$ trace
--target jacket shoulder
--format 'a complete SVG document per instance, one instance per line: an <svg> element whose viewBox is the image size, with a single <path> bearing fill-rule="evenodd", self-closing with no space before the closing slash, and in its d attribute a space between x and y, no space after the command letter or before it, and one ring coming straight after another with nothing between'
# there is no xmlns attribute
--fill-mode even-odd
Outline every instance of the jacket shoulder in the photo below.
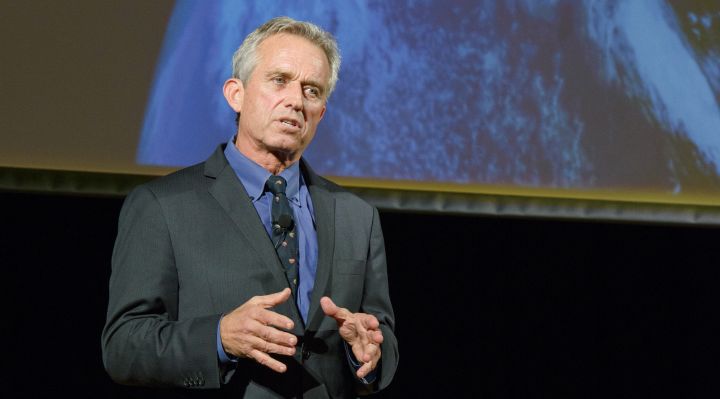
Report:
<svg viewBox="0 0 720 399"><path fill-rule="evenodd" d="M212 180L205 177L204 172L204 163L200 163L189 167L183 168L167 175L152 180L141 185L148 189L157 195L171 195L197 189L199 184L206 180Z"/></svg>
<svg viewBox="0 0 720 399"><path fill-rule="evenodd" d="M138 186L134 191L141 190L139 191L148 190L158 197L169 195L171 196L208 187L228 164L224 156L224 145L219 145L213 153L203 162L180 169L165 176L157 178Z"/></svg>
<svg viewBox="0 0 720 399"><path fill-rule="evenodd" d="M308 163L303 158L301 165L304 175L307 179L310 186L314 186L326 192L347 205L357 208L357 209L374 210L374 207L363 199L345 188L315 173Z"/></svg>

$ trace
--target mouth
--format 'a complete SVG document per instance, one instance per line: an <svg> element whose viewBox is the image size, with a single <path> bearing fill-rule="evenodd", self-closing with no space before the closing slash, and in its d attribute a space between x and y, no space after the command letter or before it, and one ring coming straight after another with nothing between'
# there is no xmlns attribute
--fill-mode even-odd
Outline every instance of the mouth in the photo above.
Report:
<svg viewBox="0 0 720 399"><path fill-rule="evenodd" d="M297 119L289 118L283 118L279 120L279 122L287 127L295 129L299 129L302 127L300 123Z"/></svg>

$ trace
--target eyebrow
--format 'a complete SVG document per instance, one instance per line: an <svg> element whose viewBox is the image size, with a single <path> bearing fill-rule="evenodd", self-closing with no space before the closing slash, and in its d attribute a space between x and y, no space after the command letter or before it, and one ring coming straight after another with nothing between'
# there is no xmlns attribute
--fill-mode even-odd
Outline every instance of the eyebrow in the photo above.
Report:
<svg viewBox="0 0 720 399"><path fill-rule="evenodd" d="M310 80L301 81L302 85L306 85L306 84L317 87L321 95L325 94L326 90L325 86L313 79L308 79ZM266 78L270 78L278 75L291 79L291 73L283 70L278 69L276 70L272 70L266 73Z"/></svg>

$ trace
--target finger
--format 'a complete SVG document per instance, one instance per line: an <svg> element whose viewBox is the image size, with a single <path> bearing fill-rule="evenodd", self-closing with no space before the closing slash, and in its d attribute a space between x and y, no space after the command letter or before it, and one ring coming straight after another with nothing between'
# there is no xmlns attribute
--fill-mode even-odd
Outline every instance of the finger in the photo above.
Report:
<svg viewBox="0 0 720 399"><path fill-rule="evenodd" d="M379 328L379 322L375 316L368 314L363 314L359 313L355 315L360 319L360 321L366 329L376 330L375 329Z"/></svg>
<svg viewBox="0 0 720 399"><path fill-rule="evenodd" d="M273 358L267 354L255 349L249 353L249 357L253 358L256 362L273 370L280 373L284 373L287 369L286 365L279 361Z"/></svg>
<svg viewBox="0 0 720 399"><path fill-rule="evenodd" d="M380 348L379 345L375 344L369 344L365 346L364 357L361 361L368 362L375 358L375 356L380 352Z"/></svg>
<svg viewBox="0 0 720 399"><path fill-rule="evenodd" d="M265 353L273 353L290 356L294 355L296 351L295 345L288 342L297 342L297 338L293 336L289 339L280 340L279 342L274 342L270 339L266 339L253 333L244 333L242 334L230 337L222 342L224 351L239 357L252 357L251 352L258 350Z"/></svg>
<svg viewBox="0 0 720 399"><path fill-rule="evenodd" d="M246 340L253 350L258 350L264 353L273 353L281 355L291 356L294 355L296 350L294 346L286 346L280 345L267 341L255 336L247 336Z"/></svg>
<svg viewBox="0 0 720 399"><path fill-rule="evenodd" d="M381 356L381 350L379 346L375 345L370 345L374 348L369 348L366 354L365 361L359 370L361 375L365 376L375 369L379 363Z"/></svg>
<svg viewBox="0 0 720 399"><path fill-rule="evenodd" d="M357 370L356 375L360 378L364 378L368 374L375 368L372 362L366 362Z"/></svg>
<svg viewBox="0 0 720 399"><path fill-rule="evenodd" d="M294 347L297 343L297 337L293 335L276 329L272 327L263 327L259 334L255 335L265 341L284 346L285 347Z"/></svg>
<svg viewBox="0 0 720 399"><path fill-rule="evenodd" d="M257 337L265 341L288 347L294 347L297 342L297 337L294 335L278 329L272 326L267 325L255 319L249 326L249 328L244 332L249 335Z"/></svg>
<svg viewBox="0 0 720 399"><path fill-rule="evenodd" d="M290 296L291 292L290 288L286 288L281 291L276 293L266 295L258 296L253 297L250 301L254 304L261 306L265 308L273 307L282 303L288 300Z"/></svg>
<svg viewBox="0 0 720 399"><path fill-rule="evenodd" d="M357 345L358 349L353 351L357 360L363 363L371 361L380 351L379 345L372 343Z"/></svg>
<svg viewBox="0 0 720 399"><path fill-rule="evenodd" d="M364 327L362 322L356 317L357 314L349 313L346 319L341 322L338 321L339 331L340 335L345 341L354 346L357 345L365 345L372 342L370 332Z"/></svg>
<svg viewBox="0 0 720 399"><path fill-rule="evenodd" d="M370 352L370 346L365 346L362 351L361 355L356 357L361 363L365 363L369 362L372 358L372 356Z"/></svg>
<svg viewBox="0 0 720 399"><path fill-rule="evenodd" d="M284 341L292 344L296 343L291 339L296 339L294 335L281 330L275 327L274 324L278 324L286 326L292 326L292 321L278 314L264 314L264 312L273 313L262 309L257 308L244 312L234 312L229 315L222 318L220 327L221 331L221 337L227 336L231 336L238 333L252 335L279 342L285 337Z"/></svg>
<svg viewBox="0 0 720 399"><path fill-rule="evenodd" d="M254 318L264 325L268 325L287 330L291 330L294 326L294 322L288 317L272 311L265 309L260 309L257 313Z"/></svg>
<svg viewBox="0 0 720 399"><path fill-rule="evenodd" d="M360 344L356 345L354 345L351 347L353 354L357 360L361 363L365 363L370 359L365 355L366 353L366 345Z"/></svg>
<svg viewBox="0 0 720 399"><path fill-rule="evenodd" d="M384 340L384 338L381 330L371 331L371 338L374 343L378 345L382 344L382 343Z"/></svg>
<svg viewBox="0 0 720 399"><path fill-rule="evenodd" d="M358 324L354 324L346 323L341 329L345 328L348 330L347 335L349 336L351 332L351 326L354 328L352 332L357 335L360 341L363 345L372 344L380 345L384 340L384 338L381 330L377 329L373 330L369 330L364 327L362 323Z"/></svg>

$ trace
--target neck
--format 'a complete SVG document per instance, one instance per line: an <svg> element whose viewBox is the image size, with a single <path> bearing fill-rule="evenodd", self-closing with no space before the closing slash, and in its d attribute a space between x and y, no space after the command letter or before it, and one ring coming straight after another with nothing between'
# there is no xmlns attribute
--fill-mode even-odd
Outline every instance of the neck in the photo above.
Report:
<svg viewBox="0 0 720 399"><path fill-rule="evenodd" d="M268 150L247 139L246 136L237 134L235 145L238 150L249 159L261 166L274 175L278 175L294 163L299 160L301 154L297 153L291 153Z"/></svg>

